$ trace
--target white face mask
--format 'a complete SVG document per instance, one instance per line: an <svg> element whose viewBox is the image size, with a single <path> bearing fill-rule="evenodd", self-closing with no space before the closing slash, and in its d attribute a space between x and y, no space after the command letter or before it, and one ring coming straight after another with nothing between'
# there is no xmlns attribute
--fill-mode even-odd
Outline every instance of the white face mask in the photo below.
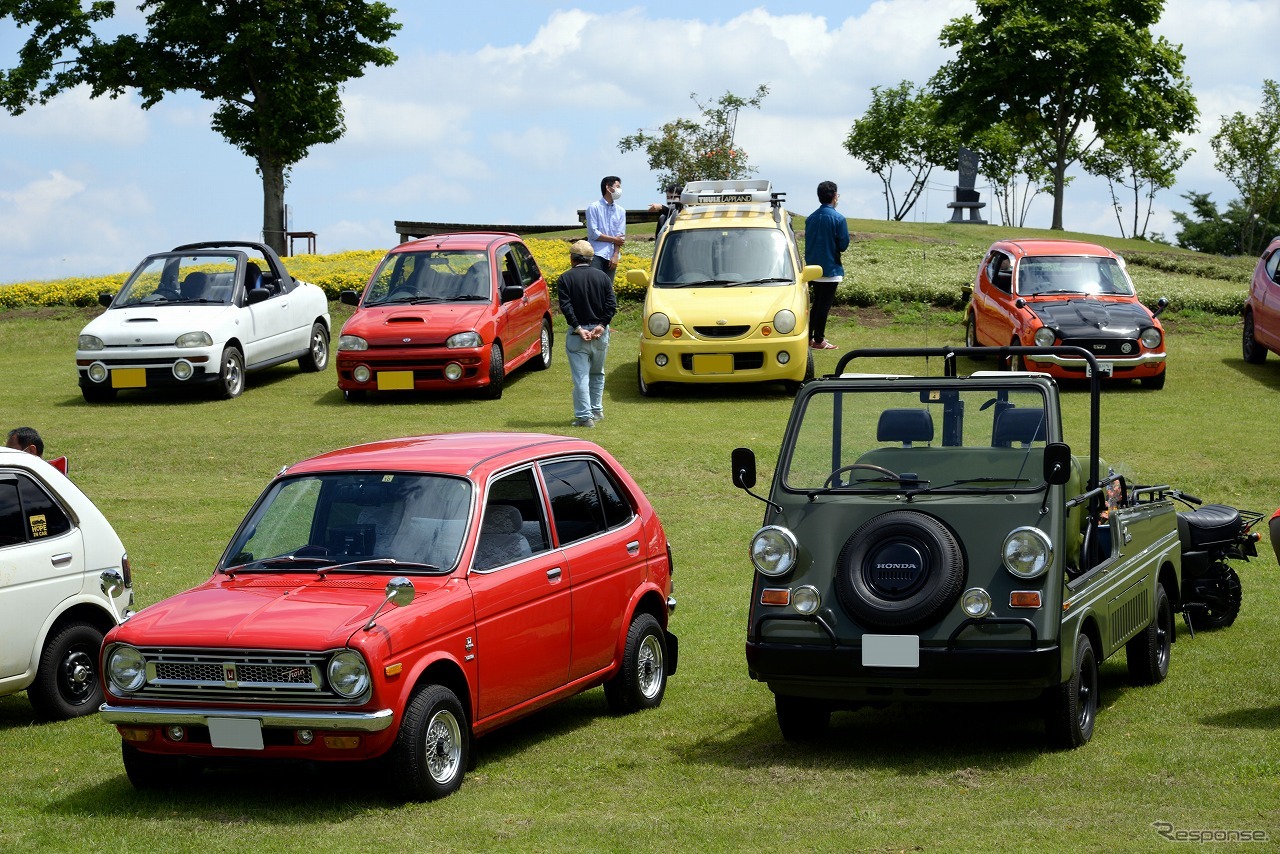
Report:
<svg viewBox="0 0 1280 854"><path fill-rule="evenodd" d="M610 190L611 200L616 200L620 198L622 194L621 186Z"/></svg>

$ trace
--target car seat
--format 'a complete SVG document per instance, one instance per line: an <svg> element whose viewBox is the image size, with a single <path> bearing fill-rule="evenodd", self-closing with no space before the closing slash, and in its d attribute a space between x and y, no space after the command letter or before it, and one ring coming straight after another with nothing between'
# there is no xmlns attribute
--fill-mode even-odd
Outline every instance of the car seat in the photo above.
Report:
<svg viewBox="0 0 1280 854"><path fill-rule="evenodd" d="M531 555L532 551L528 541L521 533L523 519L518 509L509 505L493 504L486 507L473 564L475 569L486 569L510 563Z"/></svg>
<svg viewBox="0 0 1280 854"><path fill-rule="evenodd" d="M931 442L934 437L934 427L931 413L926 409L902 408L884 410L880 415L877 427L877 441L886 442L901 442L903 447L912 447L913 442Z"/></svg>

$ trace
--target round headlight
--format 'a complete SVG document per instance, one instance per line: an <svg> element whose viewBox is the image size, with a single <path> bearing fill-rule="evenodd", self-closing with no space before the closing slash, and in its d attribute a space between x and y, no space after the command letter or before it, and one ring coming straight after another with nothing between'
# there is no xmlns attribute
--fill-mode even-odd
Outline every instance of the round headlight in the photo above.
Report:
<svg viewBox="0 0 1280 854"><path fill-rule="evenodd" d="M1035 345L1043 347L1052 346L1056 339L1056 335L1053 329L1046 327L1041 327L1036 332L1033 338Z"/></svg>
<svg viewBox="0 0 1280 854"><path fill-rule="evenodd" d="M188 348L212 346L212 337L206 332L200 331L186 333L177 337L175 341L175 346L179 348Z"/></svg>
<svg viewBox="0 0 1280 854"><path fill-rule="evenodd" d="M793 589L791 595L791 602L797 612L804 615L812 614L817 611L821 603L821 597L819 592L814 586L805 585Z"/></svg>
<svg viewBox="0 0 1280 854"><path fill-rule="evenodd" d="M140 689L145 682L145 659L139 650L130 646L115 646L107 658L107 675L113 687L122 692L128 693Z"/></svg>
<svg viewBox="0 0 1280 854"><path fill-rule="evenodd" d="M86 351L94 351L104 349L104 344L102 340L96 336L90 335L80 335L78 339L78 349Z"/></svg>
<svg viewBox="0 0 1280 854"><path fill-rule="evenodd" d="M483 342L481 336L476 331L469 331L455 334L449 337L446 341L446 347L450 349L469 348L478 348L482 346Z"/></svg>
<svg viewBox="0 0 1280 854"><path fill-rule="evenodd" d="M671 326L669 318L664 313L656 312L649 316L647 323L648 330L654 337L661 337L667 334Z"/></svg>
<svg viewBox="0 0 1280 854"><path fill-rule="evenodd" d="M1154 349L1160 346L1162 339L1160 330L1154 327L1148 327L1141 332L1139 336L1140 343L1146 348L1150 349Z"/></svg>
<svg viewBox="0 0 1280 854"><path fill-rule="evenodd" d="M366 339L358 336L344 334L339 336L338 347L339 351L364 351L368 349L368 343Z"/></svg>
<svg viewBox="0 0 1280 854"><path fill-rule="evenodd" d="M344 650L335 654L330 658L327 668L328 681L332 689L342 697L350 699L358 697L368 690L370 683L369 670L362 656L352 650Z"/></svg>
<svg viewBox="0 0 1280 854"><path fill-rule="evenodd" d="M960 600L961 608L969 618L982 618L990 612L992 601L990 595L984 589L975 587L967 590L963 593Z"/></svg>
<svg viewBox="0 0 1280 854"><path fill-rule="evenodd" d="M780 334L789 334L795 330L796 326L796 318L794 313L788 309L782 309L775 314L773 322L774 327Z"/></svg>
<svg viewBox="0 0 1280 854"><path fill-rule="evenodd" d="M1047 571L1052 561L1053 545L1048 535L1039 529L1031 527L1020 527L1009 533L1005 539L1002 551L1003 563L1008 571L1019 578L1028 579L1038 577Z"/></svg>
<svg viewBox="0 0 1280 854"><path fill-rule="evenodd" d="M798 545L796 538L788 529L777 526L766 526L758 531L753 538L750 549L751 559L757 570L766 576L777 577L785 574L795 567Z"/></svg>

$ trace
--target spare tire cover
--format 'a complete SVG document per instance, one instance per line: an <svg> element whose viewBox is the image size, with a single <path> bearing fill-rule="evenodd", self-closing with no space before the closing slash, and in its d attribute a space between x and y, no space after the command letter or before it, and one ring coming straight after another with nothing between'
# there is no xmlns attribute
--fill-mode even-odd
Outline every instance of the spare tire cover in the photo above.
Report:
<svg viewBox="0 0 1280 854"><path fill-rule="evenodd" d="M906 630L935 621L954 606L964 588L966 565L962 548L951 530L936 518L917 511L897 510L872 518L855 531L846 541L837 561L837 595L843 607L863 627L881 630Z"/></svg>

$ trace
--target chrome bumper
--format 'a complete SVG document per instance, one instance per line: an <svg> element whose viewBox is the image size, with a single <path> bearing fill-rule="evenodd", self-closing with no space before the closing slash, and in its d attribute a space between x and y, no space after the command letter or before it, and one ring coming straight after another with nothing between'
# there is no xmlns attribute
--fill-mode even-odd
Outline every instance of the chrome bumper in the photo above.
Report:
<svg viewBox="0 0 1280 854"><path fill-rule="evenodd" d="M1165 352L1154 353L1143 354L1136 356L1096 356L1098 362L1109 362L1119 367L1129 368L1149 364L1156 364L1166 362ZM1052 364L1064 367L1082 369L1087 368L1087 361L1082 358L1075 358L1052 355L1033 355L1026 357L1033 361Z"/></svg>
<svg viewBox="0 0 1280 854"><path fill-rule="evenodd" d="M217 709L209 708L163 708L103 705L99 709L102 718L113 724L159 726L174 724L207 726L208 718L258 720L263 728L312 729L330 731L378 732L389 728L393 719L393 710L387 709L361 713L272 710Z"/></svg>

